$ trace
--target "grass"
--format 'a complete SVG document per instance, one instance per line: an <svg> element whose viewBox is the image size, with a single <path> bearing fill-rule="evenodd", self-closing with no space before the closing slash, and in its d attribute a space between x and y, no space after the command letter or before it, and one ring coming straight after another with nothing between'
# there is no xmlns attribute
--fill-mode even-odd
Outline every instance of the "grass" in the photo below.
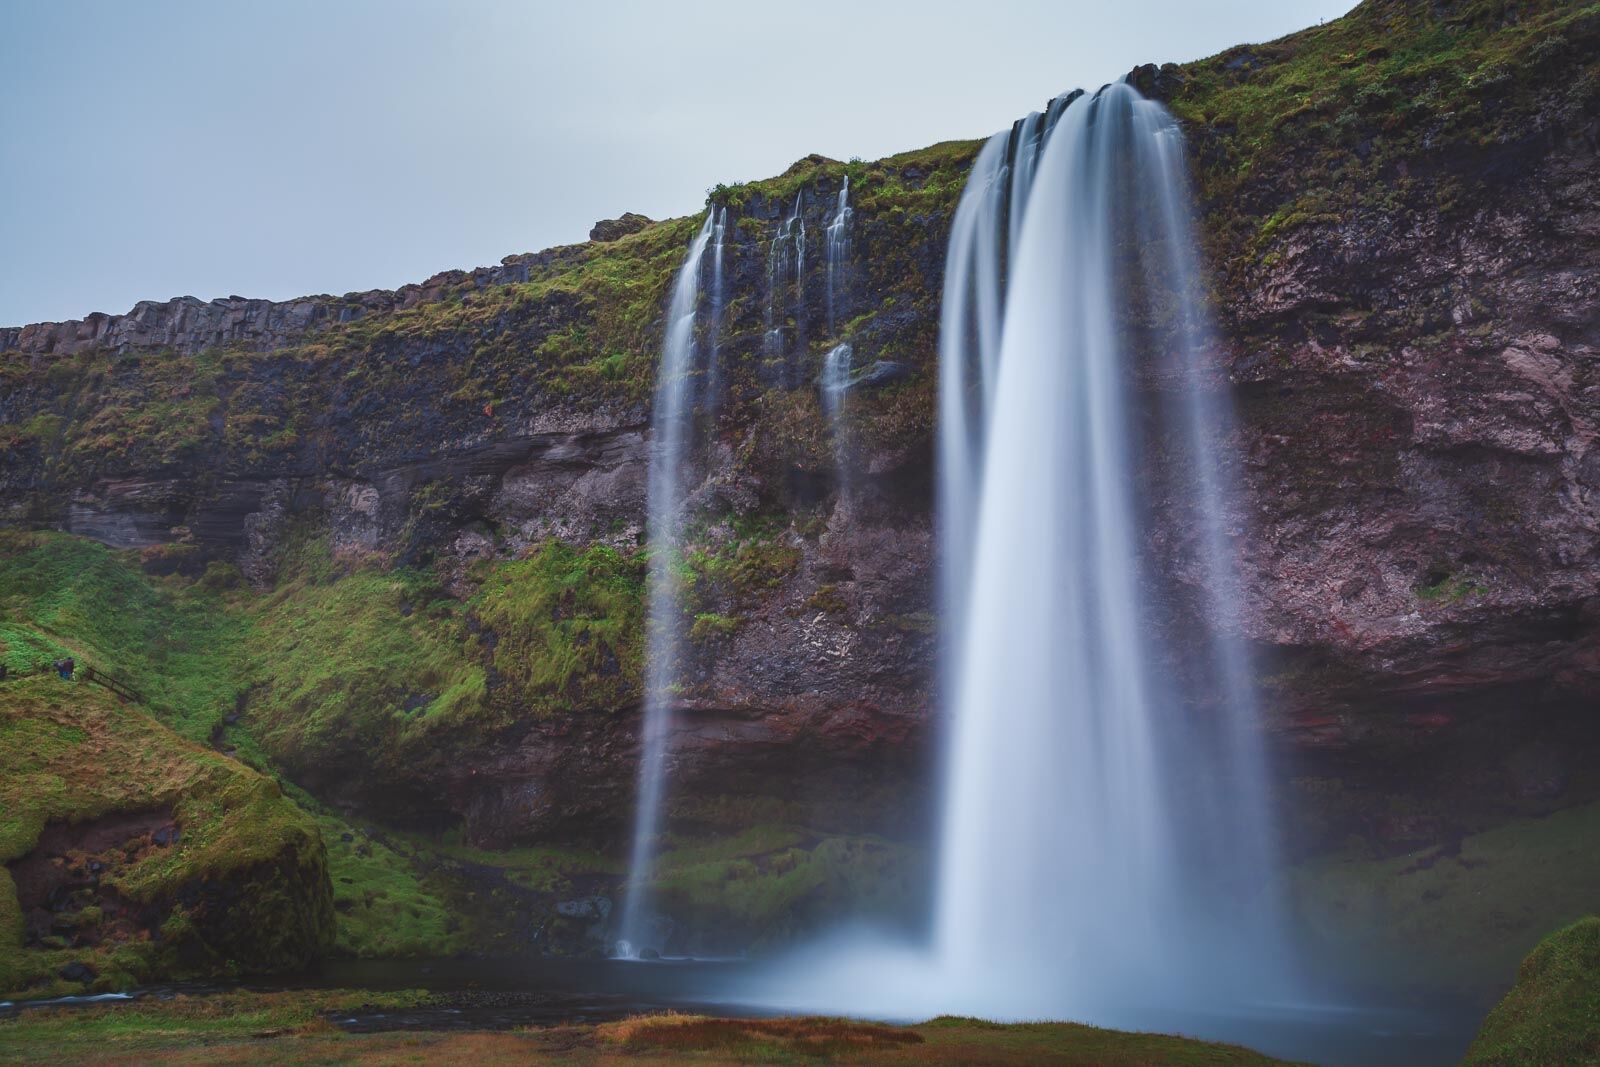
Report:
<svg viewBox="0 0 1600 1067"><path fill-rule="evenodd" d="M1194 1067L1259 1067L1280 1062L1242 1048L1162 1035L1135 1034L1062 1023L1003 1025L945 1017L912 1027L823 1018L749 1020L673 1014L640 1016L610 1023L500 1032L405 1032L348 1035L328 1021L355 1010L392 1010L431 1003L433 998L417 993L375 994L350 991L305 991L290 993L233 993L102 1008L35 1010L0 1022L0 1057L16 1063L70 1062L91 1065L160 1063L204 1064L559 1064L568 1067L616 1067L621 1064L693 1063L713 1067L738 1064L989 1065L996 1067L1146 1067L1154 1063Z"/></svg>
<svg viewBox="0 0 1600 1067"><path fill-rule="evenodd" d="M1588 917L1546 938L1521 964L1513 990L1491 1011L1464 1060L1464 1067L1555 1067L1600 1063L1600 918Z"/></svg>
<svg viewBox="0 0 1600 1067"><path fill-rule="evenodd" d="M49 675L9 681L0 688L0 863L27 856L50 823L82 824L111 814L169 811L181 834L179 842L127 861L110 860L98 884L159 917L161 941L119 937L79 947L25 948L16 925L16 894L9 878L0 890L0 989L32 988L43 993L59 987L54 973L71 960L93 960L99 975L96 988L117 988L156 976L227 973L237 967L264 972L306 965L333 940L333 920L321 842L313 821L282 796L276 783L221 755L187 742L136 709L124 706L104 690ZM237 895L219 912L209 904L208 885ZM90 928L99 926L100 913L85 907L79 918Z"/></svg>
<svg viewBox="0 0 1600 1067"><path fill-rule="evenodd" d="M1197 172L1216 258L1238 270L1269 254L1274 244L1297 228L1349 219L1362 212L1390 213L1406 202L1449 212L1482 200L1461 182L1490 182L1458 164L1436 182L1426 161L1465 151L1493 151L1525 144L1582 111L1600 92L1600 5L1562 0L1469 0L1448 6L1368 1L1347 16L1266 44L1241 46L1174 70L1179 82L1168 105L1190 127L1200 161Z"/></svg>
<svg viewBox="0 0 1600 1067"><path fill-rule="evenodd" d="M1354 961L1365 974L1381 973L1387 983L1478 990L1499 987L1525 953L1544 935L1593 911L1600 894L1600 804L1590 804L1539 818L1517 819L1462 839L1456 848L1432 848L1389 859L1329 858L1301 865L1293 874L1299 909L1316 934L1316 955L1331 968Z"/></svg>
<svg viewBox="0 0 1600 1067"><path fill-rule="evenodd" d="M473 605L481 620L496 636L493 659L496 670L519 685L519 698L536 715L576 709L603 710L625 705L639 698L643 655L645 564L641 552L626 556L605 544L578 550L553 540L536 547L527 557L488 569Z"/></svg>
<svg viewBox="0 0 1600 1067"><path fill-rule="evenodd" d="M150 710L184 737L202 741L234 706L240 665L235 652L245 626L238 609L243 606L243 594L177 578L163 579L141 573L133 553L118 552L90 540L64 535L0 530L0 656L12 674L48 670L51 660L71 654L82 667L92 665L130 683L144 697Z"/></svg>

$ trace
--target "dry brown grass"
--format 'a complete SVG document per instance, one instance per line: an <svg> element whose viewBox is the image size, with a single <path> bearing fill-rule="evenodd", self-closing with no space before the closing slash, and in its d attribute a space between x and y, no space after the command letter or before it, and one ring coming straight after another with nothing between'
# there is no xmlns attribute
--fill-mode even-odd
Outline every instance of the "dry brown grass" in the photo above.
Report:
<svg viewBox="0 0 1600 1067"><path fill-rule="evenodd" d="M924 1038L914 1030L834 1018L731 1019L671 1013L633 1017L596 1028L597 1037L638 1050L709 1051L729 1051L759 1047L767 1051L790 1051L811 1056L833 1056L853 1052L866 1052L921 1044Z"/></svg>

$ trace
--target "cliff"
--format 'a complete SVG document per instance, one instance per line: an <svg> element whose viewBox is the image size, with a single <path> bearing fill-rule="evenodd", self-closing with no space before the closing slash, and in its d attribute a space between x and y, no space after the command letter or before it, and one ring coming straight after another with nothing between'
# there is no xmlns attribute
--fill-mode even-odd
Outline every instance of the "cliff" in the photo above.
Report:
<svg viewBox="0 0 1600 1067"><path fill-rule="evenodd" d="M1235 400L1246 489L1238 516L1249 638L1259 653L1274 731L1297 789L1294 849L1309 852L1356 832L1384 847L1449 839L1499 816L1600 795L1593 767L1600 661L1600 5L1369 0L1342 21L1184 66L1138 68L1131 78L1180 116L1189 138L1220 327L1216 382ZM250 586L236 697L191 709L197 734L229 718L292 780L345 809L494 846L556 838L614 841L631 814L642 642L643 528L650 398L667 290L697 221L635 218L593 240L398 290L296 300L141 303L131 314L0 331L0 517L13 526L63 530L139 552L147 571ZM932 530L937 335L945 237L976 143L951 143L870 163L806 158L778 178L713 191L730 216L722 351L727 399L702 429L686 560L694 666L681 698L670 820L684 834L796 823L825 834L911 836L925 813L936 630ZM798 195L807 233L822 234L846 175L854 194L854 242L829 328L819 254L769 323L769 254ZM842 340L854 347L848 497L840 489L816 382L824 352ZM1158 556L1193 534L1173 508ZM1161 512L1164 471L1150 470L1150 501Z"/></svg>

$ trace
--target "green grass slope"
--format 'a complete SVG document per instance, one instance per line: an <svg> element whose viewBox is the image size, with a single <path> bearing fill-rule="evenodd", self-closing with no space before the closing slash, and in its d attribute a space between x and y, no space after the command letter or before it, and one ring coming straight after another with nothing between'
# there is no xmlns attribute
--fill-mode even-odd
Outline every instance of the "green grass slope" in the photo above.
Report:
<svg viewBox="0 0 1600 1067"><path fill-rule="evenodd" d="M1489 1014L1467 1055L1463 1067L1583 1067L1600 1063L1600 918L1589 917L1550 936L1529 955L1520 968L1514 988Z"/></svg>
<svg viewBox="0 0 1600 1067"><path fill-rule="evenodd" d="M12 865L0 885L0 991L24 991L34 996L82 985L59 980L61 969L78 962L95 972L94 988L117 988L154 978L293 970L307 966L331 947L334 933L332 899L323 845L315 823L282 795L275 782L217 753L196 746L100 688L45 675L0 682L0 862ZM65 873L63 894L31 903L48 911L48 933L27 944L18 892L24 869L15 862L29 856L44 837L52 837L57 858L42 861L43 877ZM175 827L176 839L152 838L145 829L115 829L117 816L145 817Z"/></svg>

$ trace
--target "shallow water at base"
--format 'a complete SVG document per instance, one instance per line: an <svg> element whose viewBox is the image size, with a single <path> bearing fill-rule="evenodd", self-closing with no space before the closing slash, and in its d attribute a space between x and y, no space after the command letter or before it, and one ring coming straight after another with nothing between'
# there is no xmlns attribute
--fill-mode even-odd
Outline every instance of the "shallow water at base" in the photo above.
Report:
<svg viewBox="0 0 1600 1067"><path fill-rule="evenodd" d="M642 1012L672 1010L736 1016L770 1016L811 1012L839 1014L837 1002L809 1004L785 978L798 972L754 961L668 959L649 962L529 958L518 960L329 961L318 973L286 982L252 981L238 986L202 985L153 987L113 999L125 1003L242 988L259 991L303 989L347 989L386 992L419 988L442 995L442 1004L417 1008L358 1010L331 1018L347 1032L501 1029L603 1022ZM1458 1063L1493 997L1431 998L1405 1007L1384 1007L1376 996L1348 995L1321 1003L1262 1004L1252 1009L1212 1013L1153 1007L1132 1020L1096 1019L1099 1025L1171 1033L1243 1045L1271 1055L1333 1067L1438 1067ZM885 999L844 1014L891 1023L925 1022L928 1013L900 1010ZM33 1007L107 1004L103 996L65 998L0 1007L0 1018ZM905 951L895 966L873 965L876 975L901 974L907 984L916 981L918 953ZM1001 1018L1018 1019L1015 1013L997 1012Z"/></svg>

